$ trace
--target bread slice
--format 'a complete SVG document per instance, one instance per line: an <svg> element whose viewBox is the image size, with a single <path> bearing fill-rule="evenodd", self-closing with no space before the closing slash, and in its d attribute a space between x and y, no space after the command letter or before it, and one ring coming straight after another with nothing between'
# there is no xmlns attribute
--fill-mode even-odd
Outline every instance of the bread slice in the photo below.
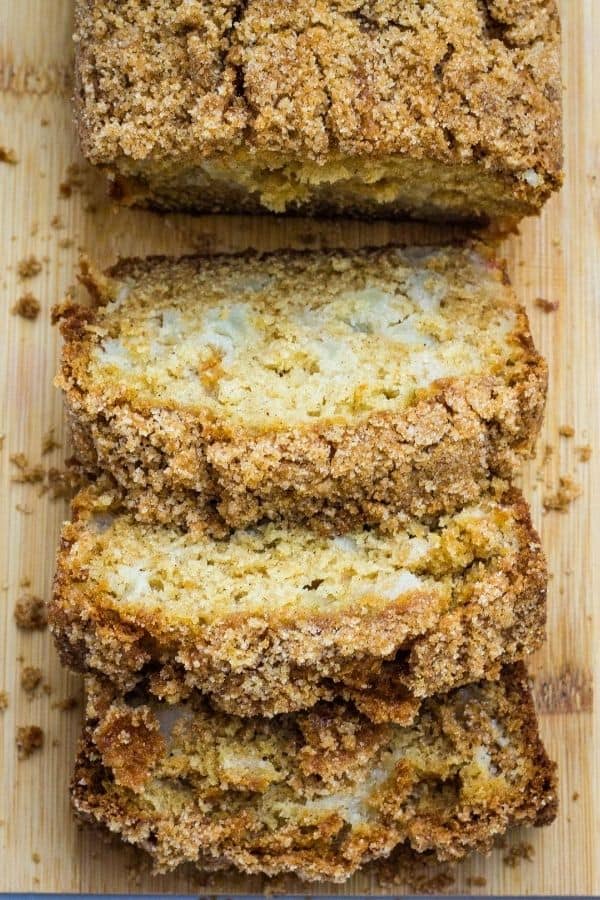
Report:
<svg viewBox="0 0 600 900"><path fill-rule="evenodd" d="M525 3L496 0L414 0L366 2L253 0L213 2L162 0L77 0L77 113L83 149L88 158L105 169L113 181L113 194L124 202L198 211L292 212L462 220L515 219L537 211L562 179L560 31L556 0L529 0Z"/></svg>
<svg viewBox="0 0 600 900"><path fill-rule="evenodd" d="M416 521L388 523L388 530L364 529L339 536L318 534L306 528L268 523L227 535L142 524L118 509L116 493L96 487L81 493L74 502L74 521L64 526L49 621L64 661L74 668L104 673L126 691L150 671L150 690L173 703L194 689L207 693L218 707L244 715L269 715L311 706L321 698L349 697L372 718L410 722L421 698L482 677L496 677L502 664L524 657L539 646L544 635L546 575L544 558L523 497L515 491L499 501L489 498L428 526Z"/></svg>
<svg viewBox="0 0 600 900"><path fill-rule="evenodd" d="M182 863L196 863L201 869L235 866L246 873L295 873L305 879L343 881L365 863L385 856L404 842L419 852L434 850L440 860L459 859L472 850L489 850L495 837L514 825L548 825L555 817L557 805L555 770L539 738L534 707L523 667L506 668L499 682L479 682L427 700L412 725L374 724L346 703L324 703L307 712L270 719L245 719L212 711L198 694L177 707L164 706L142 694L132 698L119 696L107 680L88 678L87 720L72 783L73 807L82 818L103 826L150 853L158 871L170 870Z"/></svg>
<svg viewBox="0 0 600 900"><path fill-rule="evenodd" d="M76 450L88 471L108 470L127 492L127 501L142 519L190 524L213 503L232 527L242 527L265 518L314 519L319 528L336 518L336 528L377 521L401 509L418 516L435 516L476 500L494 478L510 479L531 451L540 427L546 392L547 367L533 346L525 312L516 302L502 267L485 246L345 251L122 261L104 277L84 266L83 275L96 306L67 303L59 310L65 342L58 384L65 390Z"/></svg>

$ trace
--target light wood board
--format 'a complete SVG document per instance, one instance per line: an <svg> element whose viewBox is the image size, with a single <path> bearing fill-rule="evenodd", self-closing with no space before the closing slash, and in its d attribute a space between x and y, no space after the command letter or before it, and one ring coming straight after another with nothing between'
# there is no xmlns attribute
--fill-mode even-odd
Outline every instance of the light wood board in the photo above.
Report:
<svg viewBox="0 0 600 900"><path fill-rule="evenodd" d="M64 448L41 457L42 437L53 424L59 440L64 441L61 398L52 385L59 343L48 313L73 280L80 245L102 266L122 255L201 250L375 244L408 237L435 238L436 229L363 223L318 223L296 220L158 217L151 214L113 209L105 199L102 179L86 169L83 188L66 199L58 194L70 163L80 163L69 102L71 55L71 3L66 0L0 0L0 144L15 149L19 162L14 166L0 162L0 432L6 435L0 458L0 685L9 694L9 706L0 716L0 890L85 892L200 891L200 883L188 873L152 879L131 849L106 845L77 827L70 814L67 787L80 721L80 708L66 713L52 704L80 690L80 679L61 670L47 632L26 633L15 628L13 608L27 578L34 593L48 597L60 523L67 513L63 502L39 495L38 486L14 484L10 455L24 451L32 464L62 465ZM512 836L511 845L531 839L536 856L511 869L503 861L506 850L461 864L449 892L509 894L578 894L599 892L600 782L598 718L593 711L593 689L600 672L600 582L595 541L600 533L600 419L600 184L596 178L600 162L600 52L600 0L563 0L565 103L566 185L537 221L529 221L504 246L515 287L529 309L534 336L550 363L551 387L543 443L555 448L538 481L539 461L529 467L525 483L550 561L549 642L532 664L544 738L561 771L561 815L551 828ZM556 486L560 474L572 474L584 492L567 513L542 514L542 495ZM18 725L40 724L45 732L45 748L25 761L17 761L14 736ZM40 666L53 692L29 699L18 684L23 664ZM317 886L324 893L385 893L372 875L363 873L343 887ZM9 314L10 308L26 289L34 292L43 309L34 323ZM261 889L260 881L218 877L205 886L212 893ZM44 262L41 274L25 283L17 279L18 262L33 253ZM533 304L537 296L561 302L558 312L547 314ZM589 463L578 462L576 447L590 443L594 453ZM574 425L575 438L558 437L560 425ZM483 875L486 884L474 886L469 879Z"/></svg>

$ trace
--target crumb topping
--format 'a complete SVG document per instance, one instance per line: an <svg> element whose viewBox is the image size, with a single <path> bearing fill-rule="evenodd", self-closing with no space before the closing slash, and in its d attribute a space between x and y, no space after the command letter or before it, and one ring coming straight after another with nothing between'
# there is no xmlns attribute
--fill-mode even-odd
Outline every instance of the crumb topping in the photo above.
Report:
<svg viewBox="0 0 600 900"><path fill-rule="evenodd" d="M461 164L476 161L489 168L512 173L533 187L558 177L561 169L559 39L558 14L554 0L432 0L426 4L412 0L399 4L390 0L303 0L275 4L270 0L220 0L216 2L165 0L78 0L76 36L85 149L93 161L109 163L123 155L133 158L205 157L244 146L255 152L275 152L322 162L333 156L380 156L402 154Z"/></svg>

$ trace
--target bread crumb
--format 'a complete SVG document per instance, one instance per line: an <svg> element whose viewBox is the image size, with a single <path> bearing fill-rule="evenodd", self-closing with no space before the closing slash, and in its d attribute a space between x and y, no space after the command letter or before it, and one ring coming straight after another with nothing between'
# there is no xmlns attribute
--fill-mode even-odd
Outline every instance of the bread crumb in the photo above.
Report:
<svg viewBox="0 0 600 900"><path fill-rule="evenodd" d="M39 686L42 679L42 671L37 667L27 666L22 669L20 680L21 686L26 693L33 694Z"/></svg>
<svg viewBox="0 0 600 900"><path fill-rule="evenodd" d="M57 214L53 216L50 222L51 227L59 230L64 228L64 224L60 216Z"/></svg>
<svg viewBox="0 0 600 900"><path fill-rule="evenodd" d="M558 490L551 494L548 494L543 497L543 505L545 510L556 510L562 512L567 511L571 503L581 496L582 490L580 486L569 476L560 476Z"/></svg>
<svg viewBox="0 0 600 900"><path fill-rule="evenodd" d="M70 238L63 238L57 242L60 249L66 249L70 248L74 246L74 240Z"/></svg>
<svg viewBox="0 0 600 900"><path fill-rule="evenodd" d="M512 868L519 866L522 859L523 860L532 861L535 854L533 844L524 842L522 843L510 848L507 855L503 859L504 864Z"/></svg>
<svg viewBox="0 0 600 900"><path fill-rule="evenodd" d="M455 880L450 864L437 862L434 853L424 852L421 859L401 848L394 853L388 858L378 862L377 873L378 884L382 887L389 887L393 885L400 885L408 887L411 893L428 894L438 894L444 892L454 884Z"/></svg>
<svg viewBox="0 0 600 900"><path fill-rule="evenodd" d="M64 700L57 701L52 704L52 709L56 709L62 711L69 711L76 708L78 705L78 700L76 696L70 696L63 699Z"/></svg>
<svg viewBox="0 0 600 900"><path fill-rule="evenodd" d="M22 577L19 583L20 588L21 587L30 587L31 585L31 580L29 577L25 576L23 577Z"/></svg>
<svg viewBox="0 0 600 900"><path fill-rule="evenodd" d="M39 864L41 861L41 857L39 853L37 852L33 852L32 855L32 860L35 864Z"/></svg>
<svg viewBox="0 0 600 900"><path fill-rule="evenodd" d="M588 462L591 458L592 454L592 449L591 445L587 444L587 445L576 447L576 451L578 458L580 462L584 463Z"/></svg>
<svg viewBox="0 0 600 900"><path fill-rule="evenodd" d="M0 433L0 450L2 450L4 445L4 442L6 438L6 436L4 433Z"/></svg>
<svg viewBox="0 0 600 900"><path fill-rule="evenodd" d="M40 121L40 125L43 127L48 127L50 123L50 121L47 117L43 117Z"/></svg>
<svg viewBox="0 0 600 900"><path fill-rule="evenodd" d="M30 292L27 292L21 296L11 309L11 313L14 315L18 315L23 318L30 320L34 320L38 317L41 307L40 303L34 295Z"/></svg>
<svg viewBox="0 0 600 900"><path fill-rule="evenodd" d="M47 614L45 604L43 599L30 594L26 594L17 601L14 611L14 617L18 627L27 630L41 630L47 628Z"/></svg>
<svg viewBox="0 0 600 900"><path fill-rule="evenodd" d="M19 475L13 476L12 481L18 483L28 483L32 484L44 481L44 468L39 464L32 466L30 465L28 459L24 453L18 453L10 455L10 461L19 471Z"/></svg>
<svg viewBox="0 0 600 900"><path fill-rule="evenodd" d="M535 306L540 309L547 313L556 312L559 308L559 301L550 301L544 298L539 297L534 300Z"/></svg>
<svg viewBox="0 0 600 900"><path fill-rule="evenodd" d="M42 263L33 255L30 256L23 259L18 263L18 274L21 279L24 280L32 278L38 275L42 270Z"/></svg>
<svg viewBox="0 0 600 900"><path fill-rule="evenodd" d="M82 167L75 163L68 165L66 172L66 176L59 185L59 196L66 199L70 198L75 190L84 188L85 181L83 174L85 171Z"/></svg>
<svg viewBox="0 0 600 900"><path fill-rule="evenodd" d="M4 711L8 707L9 703L9 697L8 693L4 690L0 690L0 712Z"/></svg>
<svg viewBox="0 0 600 900"><path fill-rule="evenodd" d="M467 886L471 886L482 887L487 885L487 879L483 876L471 876L466 879Z"/></svg>
<svg viewBox="0 0 600 900"><path fill-rule="evenodd" d="M16 165L18 162L18 158L14 150L4 146L0 145L0 161L12 165Z"/></svg>
<svg viewBox="0 0 600 900"><path fill-rule="evenodd" d="M31 507L20 503L15 504L15 510L20 513L26 515L32 515L33 511Z"/></svg>
<svg viewBox="0 0 600 900"><path fill-rule="evenodd" d="M571 425L563 425L559 427L559 434L564 437L570 438L575 435L575 428Z"/></svg>
<svg viewBox="0 0 600 900"><path fill-rule="evenodd" d="M49 491L53 500L64 499L70 499L74 492L77 480L73 473L66 469L62 470L55 467L51 467L48 472L47 478Z"/></svg>
<svg viewBox="0 0 600 900"><path fill-rule="evenodd" d="M33 725L28 726L21 726L17 728L16 742L18 754L18 758L22 760L30 757L33 752L42 748L44 740L44 732L39 726Z"/></svg>
<svg viewBox="0 0 600 900"><path fill-rule="evenodd" d="M579 799L580 795L578 791L574 791L572 795L572 800L575 802Z"/></svg>
<svg viewBox="0 0 600 900"><path fill-rule="evenodd" d="M55 449L62 447L62 444L57 441L55 437L56 426L51 426L42 438L42 455L45 455L51 452Z"/></svg>

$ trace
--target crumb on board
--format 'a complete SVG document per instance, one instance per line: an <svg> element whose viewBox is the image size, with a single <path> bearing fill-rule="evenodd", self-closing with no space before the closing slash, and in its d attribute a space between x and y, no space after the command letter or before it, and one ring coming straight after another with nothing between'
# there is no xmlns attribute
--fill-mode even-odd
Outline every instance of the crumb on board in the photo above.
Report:
<svg viewBox="0 0 600 900"><path fill-rule="evenodd" d="M582 495L582 488L574 480L571 476L566 475L559 478L559 487L554 493L546 494L543 498L543 505L545 510L554 510L562 512L566 512L572 503Z"/></svg>
<svg viewBox="0 0 600 900"><path fill-rule="evenodd" d="M23 576L20 580L19 582L19 586L25 588L30 587L31 585L31 580L28 576Z"/></svg>
<svg viewBox="0 0 600 900"><path fill-rule="evenodd" d="M439 863L432 853L424 852L421 858L417 859L409 853L405 854L401 851L382 861L377 870L377 877L380 887L389 887L395 885L405 885L412 893L433 894L439 894L449 889L455 882L452 865L448 863Z"/></svg>
<svg viewBox="0 0 600 900"><path fill-rule="evenodd" d="M25 630L41 630L47 628L47 613L45 604L43 599L31 594L24 594L17 602L14 609L14 615L15 621L18 627Z"/></svg>
<svg viewBox="0 0 600 900"><path fill-rule="evenodd" d="M466 880L467 886L472 887L482 887L487 885L487 879L483 876L469 876Z"/></svg>
<svg viewBox="0 0 600 900"><path fill-rule="evenodd" d="M39 686L42 680L43 674L40 668L33 666L26 666L21 670L20 682L21 686L26 693L33 694Z"/></svg>
<svg viewBox="0 0 600 900"><path fill-rule="evenodd" d="M0 690L0 712L4 711L8 707L9 701L9 697L8 693L4 690Z"/></svg>
<svg viewBox="0 0 600 900"><path fill-rule="evenodd" d="M563 437L570 438L574 437L575 433L575 428L571 425L561 425L558 430L559 430L559 434Z"/></svg>
<svg viewBox="0 0 600 900"><path fill-rule="evenodd" d="M534 302L534 305L538 308L547 313L556 312L559 308L559 301L551 301L541 297L537 297Z"/></svg>
<svg viewBox="0 0 600 900"><path fill-rule="evenodd" d="M18 158L14 150L3 145L0 145L0 162L6 163L12 165L16 165L18 162Z"/></svg>
<svg viewBox="0 0 600 900"><path fill-rule="evenodd" d="M43 693L44 692L48 697L52 692L52 688L50 684L46 683L42 686Z"/></svg>
<svg viewBox="0 0 600 900"><path fill-rule="evenodd" d="M70 198L74 191L82 189L86 183L84 177L85 169L76 163L72 163L67 168L65 178L59 183L59 196L65 199Z"/></svg>
<svg viewBox="0 0 600 900"><path fill-rule="evenodd" d="M58 247L61 249L68 249L74 246L75 241L71 238L63 238L58 241Z"/></svg>
<svg viewBox="0 0 600 900"><path fill-rule="evenodd" d="M41 464L30 465L28 458L24 453L18 453L10 455L10 461L18 470L18 474L12 477L12 481L18 483L26 483L33 484L42 482L44 479L44 470Z"/></svg>
<svg viewBox="0 0 600 900"><path fill-rule="evenodd" d="M32 860L34 864L39 864L41 861L41 857L39 853L34 851L32 854Z"/></svg>
<svg viewBox="0 0 600 900"><path fill-rule="evenodd" d="M42 438L42 455L45 455L51 452L55 449L62 447L62 444L56 440L55 434L56 430L56 426L51 426L45 433Z"/></svg>
<svg viewBox="0 0 600 900"><path fill-rule="evenodd" d="M533 845L531 843L523 842L510 848L508 852L503 859L504 864L510 868L514 868L518 866L522 860L531 861L533 860L535 853Z"/></svg>
<svg viewBox="0 0 600 900"><path fill-rule="evenodd" d="M41 307L41 306L37 298L30 292L26 292L16 302L11 309L12 314L28 320L34 320L38 317Z"/></svg>
<svg viewBox="0 0 600 900"><path fill-rule="evenodd" d="M16 741L18 756L21 760L26 759L32 755L36 750L40 750L43 746L44 738L44 732L39 726L33 725L21 726L17 728Z"/></svg>
<svg viewBox="0 0 600 900"><path fill-rule="evenodd" d="M50 119L46 117L43 117L40 121L40 125L43 127L48 127L50 124Z"/></svg>
<svg viewBox="0 0 600 900"><path fill-rule="evenodd" d="M580 795L581 794L577 791L574 791L572 795L572 800L575 802L579 799Z"/></svg>
<svg viewBox="0 0 600 900"><path fill-rule="evenodd" d="M35 255L31 255L24 258L18 263L17 271L20 279L25 280L35 277L42 271L42 265Z"/></svg>
<svg viewBox="0 0 600 900"><path fill-rule="evenodd" d="M56 214L52 217L50 222L50 226L55 229L59 230L64 228L64 224L60 215Z"/></svg>
<svg viewBox="0 0 600 900"><path fill-rule="evenodd" d="M576 447L576 451L579 462L585 463L589 462L592 456L592 448L590 444Z"/></svg>
<svg viewBox="0 0 600 900"><path fill-rule="evenodd" d="M2 450L4 445L4 442L6 438L6 436L4 433L0 433L0 450Z"/></svg>
<svg viewBox="0 0 600 900"><path fill-rule="evenodd" d="M27 505L18 502L15 506L15 510L20 513L24 515L32 515L33 511L31 507Z"/></svg>
<svg viewBox="0 0 600 900"><path fill-rule="evenodd" d="M52 467L48 470L47 477L47 488L50 492L51 499L55 500L62 499L70 499L75 491L77 484L77 479L71 471L67 469L60 469L56 467Z"/></svg>
<svg viewBox="0 0 600 900"><path fill-rule="evenodd" d="M60 711L70 711L78 707L78 698L72 695L55 702L52 705L52 709L56 709Z"/></svg>

